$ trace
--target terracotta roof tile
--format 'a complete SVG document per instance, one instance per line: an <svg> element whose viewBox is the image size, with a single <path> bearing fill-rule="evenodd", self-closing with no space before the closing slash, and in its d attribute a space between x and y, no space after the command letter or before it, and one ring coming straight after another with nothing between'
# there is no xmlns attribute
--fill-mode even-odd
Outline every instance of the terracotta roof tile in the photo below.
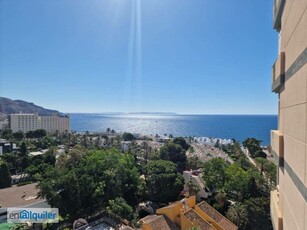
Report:
<svg viewBox="0 0 307 230"><path fill-rule="evenodd" d="M193 209L191 209L184 214L191 222L196 222L199 226L201 230L215 230L215 228L210 225L212 224L210 224L198 215L198 213Z"/></svg>
<svg viewBox="0 0 307 230"><path fill-rule="evenodd" d="M172 230L168 224L166 220L163 215L150 215L146 217L142 219L141 218L141 222L148 224L152 229L156 230Z"/></svg>
<svg viewBox="0 0 307 230"><path fill-rule="evenodd" d="M205 202L201 202L203 203L198 204L198 207L208 215L223 228L226 230L236 230L239 228L235 225L225 217L216 210L211 206L207 203Z"/></svg>

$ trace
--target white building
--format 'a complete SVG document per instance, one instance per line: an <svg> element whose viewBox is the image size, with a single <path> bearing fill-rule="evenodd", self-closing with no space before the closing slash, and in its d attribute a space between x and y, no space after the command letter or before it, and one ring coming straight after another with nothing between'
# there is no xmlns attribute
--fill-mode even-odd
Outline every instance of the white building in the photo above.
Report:
<svg viewBox="0 0 307 230"><path fill-rule="evenodd" d="M38 122L38 115L36 114L11 114L9 120L9 124L10 128L13 132L22 131L25 133L29 131L35 130L39 129Z"/></svg>
<svg viewBox="0 0 307 230"><path fill-rule="evenodd" d="M54 133L56 132L63 133L67 131L69 132L70 130L70 119L68 115L64 116L63 116L56 114L49 116L40 116L37 114L25 114L21 113L19 114L11 114L10 116L9 123L10 129L14 132L21 131L25 133L29 131L33 131L39 129L43 129L47 131L49 133Z"/></svg>
<svg viewBox="0 0 307 230"><path fill-rule="evenodd" d="M222 145L224 145L233 144L233 140L231 139L224 139L216 138L200 137L194 137L194 141L207 145L212 146L216 145L218 143Z"/></svg>

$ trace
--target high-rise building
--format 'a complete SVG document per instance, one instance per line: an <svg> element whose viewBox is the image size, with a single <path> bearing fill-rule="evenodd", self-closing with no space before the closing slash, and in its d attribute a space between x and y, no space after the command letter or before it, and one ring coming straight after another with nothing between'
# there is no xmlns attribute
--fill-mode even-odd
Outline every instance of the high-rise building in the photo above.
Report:
<svg viewBox="0 0 307 230"><path fill-rule="evenodd" d="M273 27L279 33L278 56L273 66L273 78L272 91L278 94L279 99L278 124L278 130L271 131L271 140L272 152L278 165L278 178L277 189L271 192L271 215L273 224L275 230L307 230L307 64L307 0L274 0L274 18Z"/></svg>
<svg viewBox="0 0 307 230"><path fill-rule="evenodd" d="M63 116L58 114L56 114L49 116L40 116L37 114L25 114L19 113L21 114L11 114L9 118L9 123L10 129L14 132L21 131L25 133L29 131L33 131L39 129L43 129L47 131L49 133L53 133L57 132L62 133L71 131L70 130L70 119L68 115Z"/></svg>
<svg viewBox="0 0 307 230"><path fill-rule="evenodd" d="M25 114L19 113L21 114L11 114L9 118L9 123L10 129L14 132L21 131L25 133L29 131L33 131L39 129L38 122L38 114Z"/></svg>

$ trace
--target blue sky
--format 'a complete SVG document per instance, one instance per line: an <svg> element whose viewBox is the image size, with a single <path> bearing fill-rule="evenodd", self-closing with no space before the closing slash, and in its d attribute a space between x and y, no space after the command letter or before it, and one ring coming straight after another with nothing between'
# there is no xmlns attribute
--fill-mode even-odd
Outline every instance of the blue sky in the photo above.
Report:
<svg viewBox="0 0 307 230"><path fill-rule="evenodd" d="M271 93L271 67L277 55L277 34L272 28L272 0L108 0L26 0L0 0L0 96L30 101L42 106L66 112L148 112L153 111L189 114L277 114L277 96Z"/></svg>

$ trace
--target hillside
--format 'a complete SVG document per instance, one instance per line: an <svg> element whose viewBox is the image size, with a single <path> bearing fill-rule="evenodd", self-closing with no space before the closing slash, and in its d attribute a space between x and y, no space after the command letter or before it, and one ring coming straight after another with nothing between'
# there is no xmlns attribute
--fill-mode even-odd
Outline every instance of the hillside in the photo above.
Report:
<svg viewBox="0 0 307 230"><path fill-rule="evenodd" d="M0 114L10 114L23 112L21 113L37 113L40 115L49 115L54 113L58 113L60 112L56 110L46 109L33 103L20 100L12 100L8 98L0 97Z"/></svg>

